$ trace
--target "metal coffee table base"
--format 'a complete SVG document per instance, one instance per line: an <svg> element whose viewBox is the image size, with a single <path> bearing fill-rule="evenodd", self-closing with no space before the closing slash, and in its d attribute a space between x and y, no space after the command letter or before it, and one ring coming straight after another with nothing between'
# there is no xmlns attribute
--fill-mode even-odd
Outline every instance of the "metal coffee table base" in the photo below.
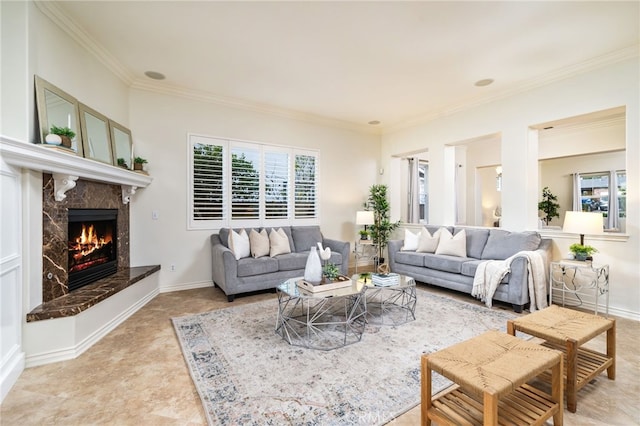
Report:
<svg viewBox="0 0 640 426"><path fill-rule="evenodd" d="M342 347L360 341L364 332L365 326L366 306L363 292L343 297L309 298L294 297L284 292L278 291L279 310L276 325L276 332L284 338L289 344L312 349L330 350Z"/></svg>
<svg viewBox="0 0 640 426"><path fill-rule="evenodd" d="M389 325L398 325L415 320L415 311L417 298L415 283L412 285L401 287L368 287L365 292L366 298L367 320L368 324Z"/></svg>

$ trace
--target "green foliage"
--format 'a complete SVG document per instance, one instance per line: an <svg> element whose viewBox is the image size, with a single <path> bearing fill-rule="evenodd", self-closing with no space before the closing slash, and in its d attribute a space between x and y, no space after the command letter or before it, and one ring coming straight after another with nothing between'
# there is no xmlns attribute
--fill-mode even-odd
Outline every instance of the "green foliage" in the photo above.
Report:
<svg viewBox="0 0 640 426"><path fill-rule="evenodd" d="M361 237L361 239L367 239L369 235L369 231L363 229L359 231L359 233Z"/></svg>
<svg viewBox="0 0 640 426"><path fill-rule="evenodd" d="M587 245L582 245L578 243L573 243L569 248L570 251L575 254L585 254L583 255L589 256L593 253L598 251L597 249L591 246Z"/></svg>
<svg viewBox="0 0 640 426"><path fill-rule="evenodd" d="M124 158L117 158L117 165L121 167L127 168L128 166Z"/></svg>
<svg viewBox="0 0 640 426"><path fill-rule="evenodd" d="M560 206L557 202L557 196L550 191L549 187L544 187L542 193L543 201L538 203L538 209L544 213L543 219L546 225L549 225L549 222L555 217L559 218L559 210Z"/></svg>
<svg viewBox="0 0 640 426"><path fill-rule="evenodd" d="M369 210L373 210L374 214L374 224L370 226L369 231L374 244L378 246L378 257L382 258L384 249L387 245L392 231L396 229L400 225L399 221L391 223L390 218L390 206L387 197L387 185L371 185L369 197L365 206Z"/></svg>
<svg viewBox="0 0 640 426"><path fill-rule="evenodd" d="M135 157L134 159L134 163L139 164L144 164L149 162L145 159L141 157Z"/></svg>
<svg viewBox="0 0 640 426"><path fill-rule="evenodd" d="M61 136L66 136L72 139L76 136L76 133L68 127L60 127L53 125L52 124L50 131L50 133L55 134Z"/></svg>
<svg viewBox="0 0 640 426"><path fill-rule="evenodd" d="M323 268L323 275L329 280L334 280L340 275L340 271L338 267L335 264L331 263L327 263Z"/></svg>

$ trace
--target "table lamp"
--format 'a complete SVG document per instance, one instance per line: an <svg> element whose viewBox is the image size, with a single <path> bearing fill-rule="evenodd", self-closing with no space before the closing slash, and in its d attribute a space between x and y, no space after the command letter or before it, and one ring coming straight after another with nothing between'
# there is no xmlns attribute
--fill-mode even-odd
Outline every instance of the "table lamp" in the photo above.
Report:
<svg viewBox="0 0 640 426"><path fill-rule="evenodd" d="M563 226L563 232L579 234L580 236L580 245L584 245L584 235L586 234L590 235L601 234L603 233L603 216L601 212L566 211Z"/></svg>
<svg viewBox="0 0 640 426"><path fill-rule="evenodd" d="M357 211L356 218L356 225L364 225L364 229L366 232L367 228L367 225L371 225L374 224L374 212L372 211Z"/></svg>

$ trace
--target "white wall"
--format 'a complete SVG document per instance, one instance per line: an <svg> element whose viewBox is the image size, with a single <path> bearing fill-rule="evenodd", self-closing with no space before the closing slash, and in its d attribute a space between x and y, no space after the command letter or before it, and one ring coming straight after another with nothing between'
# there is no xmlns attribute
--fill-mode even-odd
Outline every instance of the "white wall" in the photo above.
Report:
<svg viewBox="0 0 640 426"><path fill-rule="evenodd" d="M599 259L610 263L612 287L610 303L614 313L640 319L640 272L637 267L640 256L640 154L639 66L638 58L626 60L516 95L387 134L382 137L382 165L390 163L393 155L404 152L429 150L431 158L429 191L432 200L443 200L431 203L430 217L435 225L453 223L451 204L453 188L449 178L453 166L449 160L447 146L459 141L496 133L502 133L501 162L503 167L502 226L511 230L537 229L537 204L539 196L538 145L536 138L530 138L530 126L538 124L622 106L626 107L626 169L628 173L628 195L627 238L605 236L591 242L600 250ZM554 236L557 259L564 255L576 236ZM394 178L384 177L391 187L399 185Z"/></svg>
<svg viewBox="0 0 640 426"><path fill-rule="evenodd" d="M369 186L375 183L379 154L379 137L256 112L252 112L187 98L140 90L132 90L130 110L135 154L149 159L148 170L155 180L149 187L138 192L131 210L131 264L161 263L161 291L207 285L211 284L210 236L218 230L187 230L188 153L187 134L191 133L320 150L320 212L322 232L326 237L352 241L356 238L355 214L367 197ZM152 220L153 210L159 211L159 220ZM170 272L170 265L175 265L175 272Z"/></svg>

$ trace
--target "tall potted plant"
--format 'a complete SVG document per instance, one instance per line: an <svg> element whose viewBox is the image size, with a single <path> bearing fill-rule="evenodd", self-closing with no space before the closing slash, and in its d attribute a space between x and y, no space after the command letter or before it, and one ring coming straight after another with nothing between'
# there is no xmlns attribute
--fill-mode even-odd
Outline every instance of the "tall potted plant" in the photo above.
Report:
<svg viewBox="0 0 640 426"><path fill-rule="evenodd" d="M538 209L544 213L543 219L548 227L550 221L555 217L559 218L559 214L558 210L560 206L557 202L557 196L552 193L548 187L544 187L542 193L543 201L538 203Z"/></svg>
<svg viewBox="0 0 640 426"><path fill-rule="evenodd" d="M400 221L394 222L390 222L390 207L387 198L387 185L371 185L369 196L365 207L374 212L374 224L369 227L369 232L374 243L377 247L378 251L378 264L384 263L383 253L388 243L392 231L400 225Z"/></svg>

